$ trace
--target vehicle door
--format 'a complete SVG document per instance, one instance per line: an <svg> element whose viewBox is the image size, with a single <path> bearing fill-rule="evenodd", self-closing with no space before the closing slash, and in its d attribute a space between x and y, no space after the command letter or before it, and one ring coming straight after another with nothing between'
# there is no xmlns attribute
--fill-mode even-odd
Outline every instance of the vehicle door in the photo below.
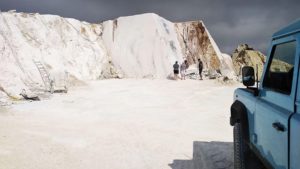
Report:
<svg viewBox="0 0 300 169"><path fill-rule="evenodd" d="M292 36L273 41L270 56L267 62L267 66L264 71L265 72L259 90L259 95L257 98L256 107L254 115L254 133L252 133L250 137L251 141L262 156L267 161L276 169L283 169L288 167L288 148L289 126L289 118L294 112L294 104L299 62L299 58L295 56L297 52L297 46L296 39Z"/></svg>

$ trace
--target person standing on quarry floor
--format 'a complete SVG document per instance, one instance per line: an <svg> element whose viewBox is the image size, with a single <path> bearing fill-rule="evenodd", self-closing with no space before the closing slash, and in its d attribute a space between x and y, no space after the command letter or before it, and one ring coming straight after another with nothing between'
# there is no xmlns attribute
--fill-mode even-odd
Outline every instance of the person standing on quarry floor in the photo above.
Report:
<svg viewBox="0 0 300 169"><path fill-rule="evenodd" d="M174 75L174 79L177 80L178 79L179 69L179 65L177 60L173 66Z"/></svg>
<svg viewBox="0 0 300 169"><path fill-rule="evenodd" d="M188 64L186 59L181 65L180 68L181 80L185 80L186 69L188 68Z"/></svg>
<svg viewBox="0 0 300 169"><path fill-rule="evenodd" d="M202 76L203 64L201 60L199 58L198 61L198 66L199 72L200 80L203 80Z"/></svg>

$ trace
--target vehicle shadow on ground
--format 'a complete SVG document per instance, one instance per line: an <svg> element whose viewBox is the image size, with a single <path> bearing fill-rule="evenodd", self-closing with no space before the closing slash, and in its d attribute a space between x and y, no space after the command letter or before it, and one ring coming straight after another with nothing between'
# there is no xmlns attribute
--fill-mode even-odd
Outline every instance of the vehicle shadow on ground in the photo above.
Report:
<svg viewBox="0 0 300 169"><path fill-rule="evenodd" d="M173 169L233 169L233 143L231 142L206 142L194 141L193 144L193 159L187 160L182 160L176 159L172 161L174 162L168 165Z"/></svg>

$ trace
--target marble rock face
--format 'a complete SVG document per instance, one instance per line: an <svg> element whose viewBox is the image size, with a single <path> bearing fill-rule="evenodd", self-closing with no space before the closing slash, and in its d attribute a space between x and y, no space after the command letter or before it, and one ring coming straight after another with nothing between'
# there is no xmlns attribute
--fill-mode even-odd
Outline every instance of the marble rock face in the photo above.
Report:
<svg viewBox="0 0 300 169"><path fill-rule="evenodd" d="M204 67L207 71L212 73L214 72L218 72L225 76L233 77L235 75L233 69L232 61L230 57L226 54L221 53L219 48L202 21L189 21L191 22L175 23L175 25L178 35L178 39L180 43L182 52L185 59L187 59L189 64L197 64L200 58L203 63Z"/></svg>
<svg viewBox="0 0 300 169"><path fill-rule="evenodd" d="M204 69L211 74L220 74L227 77L234 77L234 72L231 57L220 52L219 48L202 21L197 21L178 23L173 23L157 15L152 13L123 17L99 23L90 23L69 18L65 18L54 15L41 15L37 13L18 13L14 11L0 12L0 88L2 93L0 97L4 95L14 99L20 99L20 92L24 89L29 93L43 90L45 86L40 73L35 64L36 61L42 63L53 79L59 79L66 82L56 82L53 84L66 84L69 86L84 84L85 81L92 80L112 78L166 78L173 74L173 65L175 61L182 63L186 58L190 64L196 67L198 58L202 60L204 64Z"/></svg>

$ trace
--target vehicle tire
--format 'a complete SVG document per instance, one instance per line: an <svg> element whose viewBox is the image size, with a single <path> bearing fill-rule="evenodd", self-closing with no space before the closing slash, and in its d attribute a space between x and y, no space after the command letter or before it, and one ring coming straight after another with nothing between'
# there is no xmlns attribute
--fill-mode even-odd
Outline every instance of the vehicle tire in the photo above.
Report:
<svg viewBox="0 0 300 169"><path fill-rule="evenodd" d="M233 131L234 137L234 169L247 169L246 164L247 155L248 157L249 155L249 148L245 140L244 141L243 131L242 133L241 123L237 123L239 122L235 123Z"/></svg>
<svg viewBox="0 0 300 169"><path fill-rule="evenodd" d="M236 122L234 126L234 169L266 169L259 159L256 156L250 149L245 139L245 137L240 123Z"/></svg>

